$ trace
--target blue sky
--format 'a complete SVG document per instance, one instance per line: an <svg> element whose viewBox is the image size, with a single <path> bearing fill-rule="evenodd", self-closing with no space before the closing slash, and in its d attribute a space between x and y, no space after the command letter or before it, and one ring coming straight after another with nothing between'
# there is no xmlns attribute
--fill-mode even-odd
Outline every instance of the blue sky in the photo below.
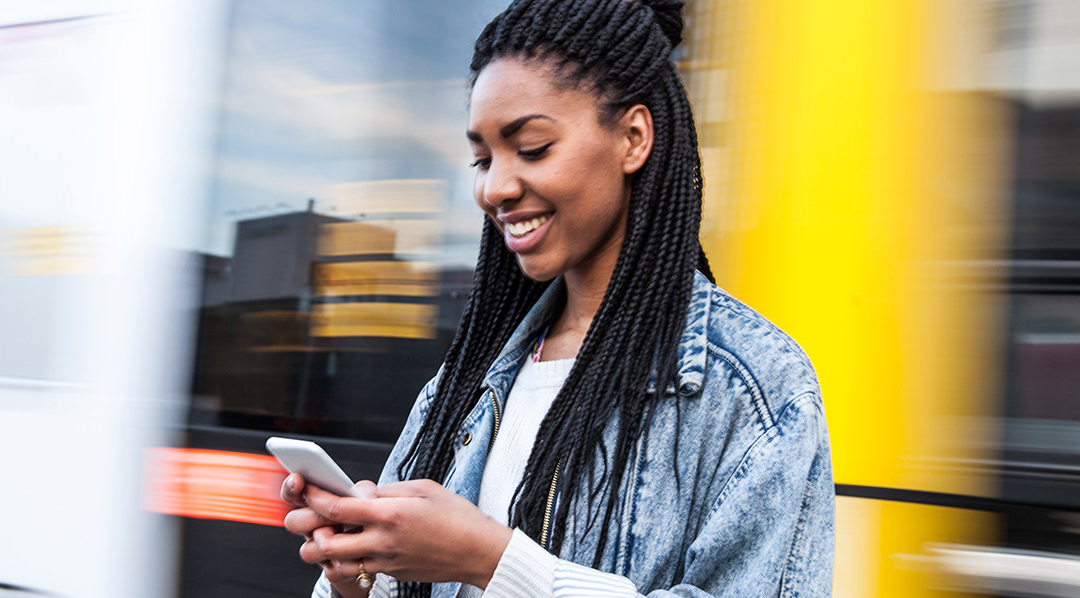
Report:
<svg viewBox="0 0 1080 598"><path fill-rule="evenodd" d="M316 211L346 216L350 206L335 205L335 186L353 182L392 179L432 179L444 181L445 260L470 262L474 257L481 217L471 198L470 151L463 134L466 124L464 83L474 40L486 22L506 5L506 0L371 0L360 2L321 0L300 3L278 0L236 0L230 23L208 218L202 251L224 255L231 253L234 221L306 208L308 197L316 198Z"/></svg>

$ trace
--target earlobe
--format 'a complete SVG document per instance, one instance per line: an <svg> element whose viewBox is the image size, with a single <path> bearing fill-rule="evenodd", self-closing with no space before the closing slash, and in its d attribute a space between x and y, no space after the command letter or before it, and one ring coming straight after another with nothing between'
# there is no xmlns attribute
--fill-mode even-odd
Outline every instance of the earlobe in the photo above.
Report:
<svg viewBox="0 0 1080 598"><path fill-rule="evenodd" d="M638 104L627 110L623 117L624 129L628 143L626 152L623 162L623 169L625 174L632 174L640 170L651 153L654 134L652 115L648 108L642 104Z"/></svg>

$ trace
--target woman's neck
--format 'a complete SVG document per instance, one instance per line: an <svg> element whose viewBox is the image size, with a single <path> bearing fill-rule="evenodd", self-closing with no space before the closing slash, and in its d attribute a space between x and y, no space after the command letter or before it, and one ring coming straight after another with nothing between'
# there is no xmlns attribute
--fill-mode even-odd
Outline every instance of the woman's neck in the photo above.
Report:
<svg viewBox="0 0 1080 598"><path fill-rule="evenodd" d="M569 271L564 277L566 288L566 300L565 305L552 323L545 339L541 356L542 361L571 358L576 357L585 336L601 304L611 277L610 271L606 276L581 276Z"/></svg>

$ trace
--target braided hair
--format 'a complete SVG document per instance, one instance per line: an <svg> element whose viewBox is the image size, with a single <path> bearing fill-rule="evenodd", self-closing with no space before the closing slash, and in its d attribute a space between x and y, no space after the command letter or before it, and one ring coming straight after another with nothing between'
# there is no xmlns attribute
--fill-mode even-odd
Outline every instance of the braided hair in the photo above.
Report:
<svg viewBox="0 0 1080 598"><path fill-rule="evenodd" d="M597 98L600 121L610 123L632 106L643 103L651 112L655 128L652 152L632 181L626 234L612 277L568 376L543 422L510 510L510 524L539 541L552 480L558 468L560 496L577 497L583 489L591 503L608 505L592 522L601 525L594 566L599 566L624 470L653 405L675 375L677 353L696 269L713 278L699 241L702 183L696 131L689 102L671 54L681 39L683 2L675 0L517 0L487 25L477 40L471 66L472 82L487 65L498 59L515 58L550 65L556 85L588 91ZM474 283L425 421L399 469L400 478L443 480L454 456L454 442L463 420L481 396L483 377L519 323L547 286L524 276L493 222L485 219ZM549 550L559 553L572 500L559 500L552 517ZM602 431L613 419L618 428L614 447L604 446ZM426 595L431 588L426 584L405 584L406 596ZM598 453L610 464L599 474L593 470ZM656 372L656 393L648 392L650 374Z"/></svg>

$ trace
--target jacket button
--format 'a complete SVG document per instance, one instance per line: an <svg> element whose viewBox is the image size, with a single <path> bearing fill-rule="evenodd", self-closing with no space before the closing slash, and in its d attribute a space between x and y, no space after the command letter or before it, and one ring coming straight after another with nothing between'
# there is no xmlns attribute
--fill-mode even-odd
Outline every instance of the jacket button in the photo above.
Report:
<svg viewBox="0 0 1080 598"><path fill-rule="evenodd" d="M466 433L462 438L461 442L462 446L466 446L470 444L472 440L472 434L470 433Z"/></svg>

